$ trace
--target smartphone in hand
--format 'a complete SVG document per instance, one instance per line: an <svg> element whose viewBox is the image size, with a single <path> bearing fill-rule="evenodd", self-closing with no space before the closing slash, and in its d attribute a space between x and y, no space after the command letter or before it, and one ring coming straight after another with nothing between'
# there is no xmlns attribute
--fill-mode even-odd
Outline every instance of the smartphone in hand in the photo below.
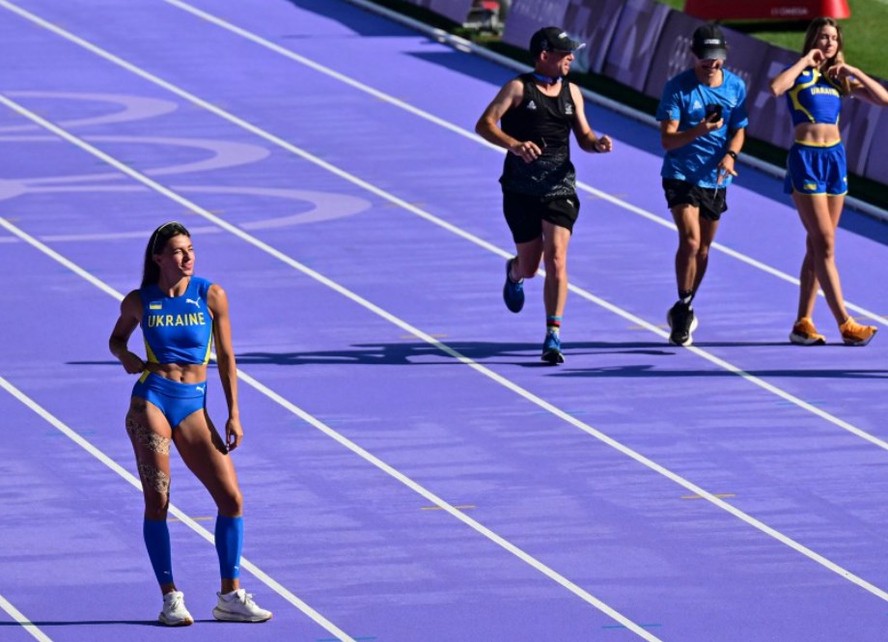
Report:
<svg viewBox="0 0 888 642"><path fill-rule="evenodd" d="M705 120L709 122L716 122L722 118L722 104L708 104L705 108Z"/></svg>

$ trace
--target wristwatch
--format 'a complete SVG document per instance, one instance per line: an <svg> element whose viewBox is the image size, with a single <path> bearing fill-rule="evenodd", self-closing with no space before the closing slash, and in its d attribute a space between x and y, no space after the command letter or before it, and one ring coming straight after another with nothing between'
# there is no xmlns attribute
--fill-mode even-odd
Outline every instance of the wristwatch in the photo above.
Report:
<svg viewBox="0 0 888 642"><path fill-rule="evenodd" d="M731 159L737 160L737 153L732 150L727 150L725 154L729 156L733 158Z"/></svg>

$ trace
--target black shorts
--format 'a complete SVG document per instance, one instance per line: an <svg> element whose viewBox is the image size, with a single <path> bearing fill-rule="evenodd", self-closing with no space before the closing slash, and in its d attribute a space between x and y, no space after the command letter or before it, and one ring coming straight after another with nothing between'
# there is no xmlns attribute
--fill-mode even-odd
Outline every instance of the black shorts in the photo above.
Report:
<svg viewBox="0 0 888 642"><path fill-rule="evenodd" d="M578 217L580 206L579 200L576 195L551 199L544 199L539 197L509 192L503 192L503 212L515 243L523 243L535 240L542 235L542 220L571 231Z"/></svg>
<svg viewBox="0 0 888 642"><path fill-rule="evenodd" d="M728 209L726 198L726 188L709 188L697 186L685 181L673 179L663 179L662 183L668 207L671 209L677 206L686 205L691 205L699 208L700 214L703 218L713 221L718 221L723 213Z"/></svg>

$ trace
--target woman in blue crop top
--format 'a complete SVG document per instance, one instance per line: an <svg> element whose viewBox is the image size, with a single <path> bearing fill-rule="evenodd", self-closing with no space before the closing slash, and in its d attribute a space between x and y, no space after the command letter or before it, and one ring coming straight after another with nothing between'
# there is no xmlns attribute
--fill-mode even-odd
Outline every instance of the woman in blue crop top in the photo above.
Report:
<svg viewBox="0 0 888 642"><path fill-rule="evenodd" d="M143 535L152 566L163 595L163 605L158 621L169 626L191 625L194 621L185 606L183 594L177 590L172 574L170 536L166 523L170 497L170 444L174 444L188 467L198 478L216 502L215 544L220 562L221 586L213 616L220 621L259 622L270 619L273 613L259 607L239 584L239 568L243 538L242 497L230 452L239 446L243 437L237 399L237 382L227 298L223 288L193 275L195 255L188 230L178 222L169 222L153 231L146 248L142 285L123 299L120 313L108 343L128 374L140 375L134 387L126 420L126 429L133 446L145 504ZM207 365L213 341L216 347L218 369L228 408L224 441L219 435L205 409ZM141 324L148 359L143 359L128 349L129 337Z"/></svg>
<svg viewBox="0 0 888 642"><path fill-rule="evenodd" d="M835 233L842 211L847 190L847 167L838 124L841 98L852 95L883 106L888 105L888 91L864 72L845 63L843 53L843 38L840 26L832 18L817 18L809 25L805 38L802 58L771 80L771 90L777 96L786 94L794 128L795 142L788 153L785 191L791 195L807 234L805 255L800 274L800 291L797 319L790 334L790 342L801 345L824 345L827 339L817 331L812 319L818 288L822 289L843 341L849 345L866 345L876 333L877 327L859 324L848 314L844 304L840 281L834 258Z"/></svg>

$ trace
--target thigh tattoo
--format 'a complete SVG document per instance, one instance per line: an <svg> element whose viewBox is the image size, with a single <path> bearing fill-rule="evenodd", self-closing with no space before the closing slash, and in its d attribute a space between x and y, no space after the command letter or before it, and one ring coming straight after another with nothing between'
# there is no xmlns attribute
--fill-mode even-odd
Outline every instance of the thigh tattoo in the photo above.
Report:
<svg viewBox="0 0 888 642"><path fill-rule="evenodd" d="M170 487L170 477L154 465L140 462L138 464L139 475L144 486L164 495L168 495Z"/></svg>
<svg viewBox="0 0 888 642"><path fill-rule="evenodd" d="M129 415L126 417L126 430L130 437L134 442L143 446L155 453L163 455L169 455L170 451L171 439L158 435L147 428L139 421Z"/></svg>

